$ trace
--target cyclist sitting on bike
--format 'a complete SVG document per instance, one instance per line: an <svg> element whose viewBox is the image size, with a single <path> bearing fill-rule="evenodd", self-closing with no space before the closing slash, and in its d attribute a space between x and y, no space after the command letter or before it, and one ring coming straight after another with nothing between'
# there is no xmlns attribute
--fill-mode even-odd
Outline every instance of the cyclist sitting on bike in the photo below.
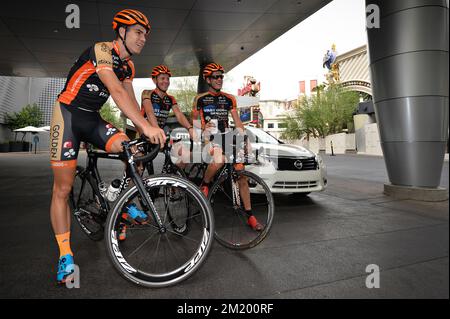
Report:
<svg viewBox="0 0 450 319"><path fill-rule="evenodd" d="M139 105L135 98L132 83L134 75L134 66L130 58L133 54L139 54L145 45L146 37L150 30L150 24L145 15L136 10L126 9L116 14L113 19L113 27L117 36L113 42L100 42L84 51L70 70L65 87L59 96L53 110L51 130L50 154L54 180L50 214L52 225L60 251L57 275L57 283L64 283L73 271L73 253L70 247L70 209L67 201L74 180L80 141L88 142L107 152L122 152L122 142L128 140L127 136L100 117L99 110L111 95L119 107L132 122L149 138L151 142L163 146L165 141L165 134L160 128L151 126L142 116L139 112ZM129 216L144 219L149 216L133 207L129 207Z"/></svg>
<svg viewBox="0 0 450 319"><path fill-rule="evenodd" d="M162 129L165 125L171 109L173 111L179 124L188 130L189 134L192 140L194 135L193 128L189 121L178 107L176 99L172 96L168 95L167 91L170 85L171 72L166 65L158 65L152 69L152 79L156 86L155 90L146 90L142 92L142 101L141 112L144 117L147 118L152 126L158 126ZM187 163L187 159L183 161L183 157L189 159L189 150L183 147L181 143L176 143L173 147L173 152L179 159L176 163L178 167L184 169Z"/></svg>
<svg viewBox="0 0 450 319"><path fill-rule="evenodd" d="M202 191L207 198L211 181L219 170L223 167L225 160L223 149L225 145L220 145L222 141L216 141L212 142L212 137L217 132L224 133L229 130L228 115L230 112L234 121L236 129L243 135L245 130L238 114L236 100L234 96L220 91L223 85L224 69L221 65L214 63L210 63L203 69L203 76L209 87L208 92L196 96L193 107L193 121L194 127L202 130L205 143L204 149L211 158L211 162L206 169L201 186ZM247 222L250 227L257 231L261 231L263 227L252 213L251 209L250 194L247 179L244 177L239 179L239 187L244 206L245 211L248 217ZM243 165L236 165L236 169L243 169Z"/></svg>

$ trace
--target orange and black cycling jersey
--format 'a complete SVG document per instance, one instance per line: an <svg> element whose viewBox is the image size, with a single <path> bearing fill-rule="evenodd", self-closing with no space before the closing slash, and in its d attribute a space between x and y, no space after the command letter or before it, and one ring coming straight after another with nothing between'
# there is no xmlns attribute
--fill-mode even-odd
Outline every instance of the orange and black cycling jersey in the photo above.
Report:
<svg viewBox="0 0 450 319"><path fill-rule="evenodd" d="M79 107L92 111L98 111L107 100L110 95L109 91L99 78L97 72L105 69L113 71L119 80L124 82L133 80L135 72L133 63L130 59L121 60L118 44L114 42L100 42L84 51L72 67L69 73L64 89L58 97L58 101L67 105Z"/></svg>
<svg viewBox="0 0 450 319"><path fill-rule="evenodd" d="M169 114L173 106L177 105L176 99L172 96L165 94L164 97L160 97L156 90L147 90L143 91L141 96L142 98L141 114L146 118L148 118L143 105L143 101L147 99L151 101L153 111L157 121L160 128L164 128Z"/></svg>
<svg viewBox="0 0 450 319"><path fill-rule="evenodd" d="M229 128L229 123L228 118L229 112L236 108L236 100L234 96L223 92L215 93L210 92L206 92L197 96L194 101L193 110L193 120L201 120L202 129L204 125L212 119L218 119L218 130L221 132L225 132L225 128Z"/></svg>

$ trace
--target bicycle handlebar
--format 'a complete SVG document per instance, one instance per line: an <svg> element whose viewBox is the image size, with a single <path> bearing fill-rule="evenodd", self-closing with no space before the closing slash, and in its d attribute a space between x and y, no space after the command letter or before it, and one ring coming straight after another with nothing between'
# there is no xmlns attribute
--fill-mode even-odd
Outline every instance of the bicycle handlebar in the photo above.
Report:
<svg viewBox="0 0 450 319"><path fill-rule="evenodd" d="M159 149L160 145L158 144L153 144L149 143L153 148L148 154L141 156L134 157L134 162L141 162L145 163L146 162L151 161L156 158L159 152L160 148Z"/></svg>
<svg viewBox="0 0 450 319"><path fill-rule="evenodd" d="M160 145L151 143L145 136L142 136L137 139L131 141L121 142L124 147L125 153L131 154L130 149L133 145L137 145L141 143L143 144L145 143L151 146L152 150L148 153L142 156L137 156L133 157L133 161L136 162L143 162L143 163L154 160L158 154L160 149Z"/></svg>

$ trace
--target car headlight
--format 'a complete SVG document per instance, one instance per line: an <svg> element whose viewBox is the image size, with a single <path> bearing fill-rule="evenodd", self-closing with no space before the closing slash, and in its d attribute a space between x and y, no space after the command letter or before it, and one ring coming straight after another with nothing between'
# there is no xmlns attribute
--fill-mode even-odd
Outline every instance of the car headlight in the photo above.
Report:
<svg viewBox="0 0 450 319"><path fill-rule="evenodd" d="M322 157L320 155L316 155L315 157L315 161L316 161L318 165L318 169L324 164L323 161Z"/></svg>

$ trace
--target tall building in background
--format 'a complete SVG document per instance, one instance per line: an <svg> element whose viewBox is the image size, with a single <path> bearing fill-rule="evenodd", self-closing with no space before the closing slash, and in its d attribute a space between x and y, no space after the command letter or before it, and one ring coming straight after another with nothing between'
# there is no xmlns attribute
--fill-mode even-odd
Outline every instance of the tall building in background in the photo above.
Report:
<svg viewBox="0 0 450 319"><path fill-rule="evenodd" d="M43 113L43 126L50 125L52 113L53 106L54 106L57 95L61 92L64 87L67 78L50 78L48 79L42 79L47 82L41 91L37 103Z"/></svg>
<svg viewBox="0 0 450 319"><path fill-rule="evenodd" d="M20 112L25 105L36 103L43 113L43 121L42 126L50 125L52 109L58 94L62 91L66 81L66 78L42 78L18 77L0 76L0 141L6 141L11 139L12 133L5 125L7 113Z"/></svg>

